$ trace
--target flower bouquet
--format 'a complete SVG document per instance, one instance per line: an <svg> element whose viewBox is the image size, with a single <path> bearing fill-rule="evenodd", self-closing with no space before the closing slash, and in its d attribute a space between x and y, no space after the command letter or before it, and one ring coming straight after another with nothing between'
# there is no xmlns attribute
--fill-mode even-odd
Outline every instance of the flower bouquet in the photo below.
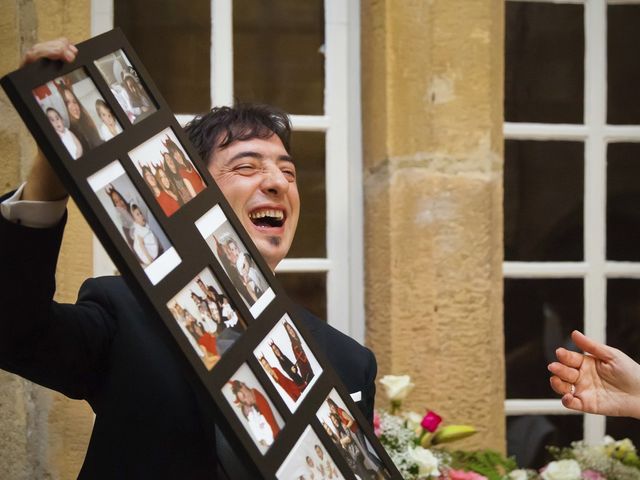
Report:
<svg viewBox="0 0 640 480"><path fill-rule="evenodd" d="M511 471L509 475L509 480L640 480L640 461L635 447L629 439L616 441L610 437L606 437L600 445L587 445L584 441L573 442L570 447L561 448L555 447L547 447L555 459L539 471L519 469Z"/></svg>
<svg viewBox="0 0 640 480"><path fill-rule="evenodd" d="M516 467L515 462L494 451L487 450L473 452L451 451L441 447L445 444L473 435L477 431L470 425L442 425L442 419L436 412L428 411L423 415L413 412L402 412L402 404L414 387L409 376L400 376L386 375L380 381L390 401L390 409L377 412L374 416L374 431L403 476L407 480L424 480L437 478L441 480L499 480Z"/></svg>

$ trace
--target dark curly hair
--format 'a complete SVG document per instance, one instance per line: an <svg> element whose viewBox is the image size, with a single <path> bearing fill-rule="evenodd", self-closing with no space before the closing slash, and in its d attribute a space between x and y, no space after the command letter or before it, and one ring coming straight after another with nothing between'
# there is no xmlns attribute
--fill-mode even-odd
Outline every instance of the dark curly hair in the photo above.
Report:
<svg viewBox="0 0 640 480"><path fill-rule="evenodd" d="M185 131L205 162L209 162L212 152L217 148L224 148L236 141L243 141L255 138L266 139L274 134L278 136L287 152L290 153L290 145L291 125L288 115L284 112L272 106L259 104L239 104L233 107L224 106L214 108L210 111L195 118L185 126Z"/></svg>

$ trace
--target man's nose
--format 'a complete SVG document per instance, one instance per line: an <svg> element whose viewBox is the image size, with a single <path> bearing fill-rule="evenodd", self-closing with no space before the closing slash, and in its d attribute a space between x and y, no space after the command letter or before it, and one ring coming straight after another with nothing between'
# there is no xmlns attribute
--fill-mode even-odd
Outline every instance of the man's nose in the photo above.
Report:
<svg viewBox="0 0 640 480"><path fill-rule="evenodd" d="M275 165L266 165L263 169L262 189L272 194L276 195L285 193L289 187L289 183L283 172Z"/></svg>

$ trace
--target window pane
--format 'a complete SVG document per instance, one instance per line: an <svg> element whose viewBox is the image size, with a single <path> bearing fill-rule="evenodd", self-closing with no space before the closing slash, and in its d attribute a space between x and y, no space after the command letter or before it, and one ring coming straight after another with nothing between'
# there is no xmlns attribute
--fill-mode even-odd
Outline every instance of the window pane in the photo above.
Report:
<svg viewBox="0 0 640 480"><path fill-rule="evenodd" d="M607 284L607 323L606 338L608 344L623 351L636 361L640 362L640 303L640 280L634 279L610 279ZM606 433L617 439L628 437L633 441L635 445L640 445L640 421L628 418L607 417Z"/></svg>
<svg viewBox="0 0 640 480"><path fill-rule="evenodd" d="M506 279L504 295L505 339L505 356L507 383L507 398L558 398L549 385L548 363L555 360L555 350L560 346L575 349L570 339L570 333L575 329L582 329L583 321L583 279Z"/></svg>
<svg viewBox="0 0 640 480"><path fill-rule="evenodd" d="M640 90L638 86L640 82L640 62L638 62L637 47L640 43L640 5L609 5L608 10L608 26L607 30L608 42L607 48L608 68L608 105L607 118L609 124L640 124Z"/></svg>
<svg viewBox="0 0 640 480"><path fill-rule="evenodd" d="M640 420L623 417L606 417L606 434L617 440L620 440L628 437L636 446L640 444Z"/></svg>
<svg viewBox="0 0 640 480"><path fill-rule="evenodd" d="M640 184L638 180L640 176L640 144L630 143L608 144L607 155L607 258L611 260L632 261L640 261L640 211Z"/></svg>
<svg viewBox="0 0 640 480"><path fill-rule="evenodd" d="M234 94L237 100L243 102L257 102L275 105L292 114L323 114L324 94L324 8L322 0L273 0L268 2L249 0L235 0L233 4L234 50Z"/></svg>
<svg viewBox="0 0 640 480"><path fill-rule="evenodd" d="M152 3L144 0L114 0L114 26L121 28L129 40L172 110L176 113L198 113L210 109L210 49L211 27L210 0L191 0L185 9L185 4L171 0L159 0Z"/></svg>
<svg viewBox="0 0 640 480"><path fill-rule="evenodd" d="M507 447L509 456L514 455L519 467L538 469L555 459L546 451L545 446L550 445L561 447L569 446L572 441L583 439L583 415L556 415L552 416L532 415L530 416L517 416L507 417Z"/></svg>
<svg viewBox="0 0 640 480"><path fill-rule="evenodd" d="M321 319L327 321L326 297L326 273L322 272L316 273L278 273L277 277L286 292L293 301L302 306Z"/></svg>
<svg viewBox="0 0 640 480"><path fill-rule="evenodd" d="M575 142L549 142L508 140L505 144L504 189L504 233L505 261L579 261L583 259L583 207L584 175L583 144Z"/></svg>
<svg viewBox="0 0 640 480"><path fill-rule="evenodd" d="M584 11L582 5L564 5L540 3L506 2L505 58L505 117L507 121L517 122L570 123L583 123L584 61Z"/></svg>
<svg viewBox="0 0 640 480"><path fill-rule="evenodd" d="M609 279L607 287L607 343L623 351L636 361L640 363L640 279Z"/></svg>
<svg viewBox="0 0 640 480"><path fill-rule="evenodd" d="M325 181L325 133L313 132L294 132L292 136L291 150L296 165L298 184L301 200L301 212L296 236L288 256L290 258L311 257L326 258L326 204Z"/></svg>

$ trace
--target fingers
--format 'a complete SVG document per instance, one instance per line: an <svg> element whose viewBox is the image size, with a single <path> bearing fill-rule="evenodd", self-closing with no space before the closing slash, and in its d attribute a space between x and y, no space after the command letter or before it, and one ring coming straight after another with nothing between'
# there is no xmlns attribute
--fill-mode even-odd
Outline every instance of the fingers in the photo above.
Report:
<svg viewBox="0 0 640 480"><path fill-rule="evenodd" d="M580 411L584 411L584 406L581 400L570 393L566 393L561 399L563 406L570 409Z"/></svg>
<svg viewBox="0 0 640 480"><path fill-rule="evenodd" d="M563 380L557 376L553 375L555 376L550 377L550 383L551 387L557 394L565 396L566 395L573 395L572 389L575 394L575 392L572 388L572 383Z"/></svg>
<svg viewBox="0 0 640 480"><path fill-rule="evenodd" d="M572 388L572 384L565 382L556 376L552 376L550 379L551 386L554 391L562 396L562 403L565 407L573 410L584 411L584 406L582 400L574 395L576 387Z"/></svg>
<svg viewBox="0 0 640 480"><path fill-rule="evenodd" d="M556 350L556 356L559 361L563 364L569 367L576 369L580 368L584 359L584 355L581 353L570 351L561 347Z"/></svg>
<svg viewBox="0 0 640 480"><path fill-rule="evenodd" d="M598 342L582 334L581 332L574 330L571 335L572 339L578 348L604 361L611 361L613 358L613 349L604 344Z"/></svg>
<svg viewBox="0 0 640 480"><path fill-rule="evenodd" d="M31 63L41 58L48 58L54 60L60 60L68 62L74 61L79 50L66 38L61 38L36 44L27 51L21 62L21 66Z"/></svg>
<svg viewBox="0 0 640 480"><path fill-rule="evenodd" d="M580 374L578 370L570 367L562 363L558 362L554 362L548 365L548 370L556 376L562 380L570 384L575 384L578 380Z"/></svg>

